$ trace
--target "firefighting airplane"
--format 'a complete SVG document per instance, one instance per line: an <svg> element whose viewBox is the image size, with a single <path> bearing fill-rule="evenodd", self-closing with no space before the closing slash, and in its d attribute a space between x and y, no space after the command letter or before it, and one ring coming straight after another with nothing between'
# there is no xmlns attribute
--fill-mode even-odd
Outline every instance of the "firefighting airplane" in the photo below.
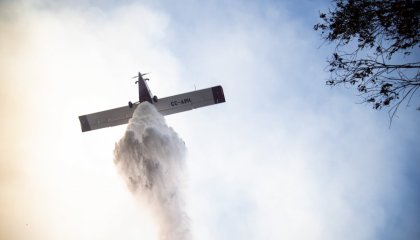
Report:
<svg viewBox="0 0 420 240"><path fill-rule="evenodd" d="M83 132L109 127L126 124L132 116L134 111L139 104L146 101L154 105L159 112L163 115L167 115L190 110L201 107L225 102L225 99L222 86L218 86L167 97L158 99L157 97L152 95L147 85L146 80L150 80L147 78L143 78L144 75L139 72L137 81L139 93L139 101L134 103L129 102L127 106L117 108L85 115L79 116L81 127Z"/></svg>

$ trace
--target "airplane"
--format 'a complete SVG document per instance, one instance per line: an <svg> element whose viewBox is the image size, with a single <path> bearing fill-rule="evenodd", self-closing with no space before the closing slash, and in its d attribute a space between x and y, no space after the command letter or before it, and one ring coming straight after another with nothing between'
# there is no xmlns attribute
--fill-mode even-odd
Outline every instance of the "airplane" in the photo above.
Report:
<svg viewBox="0 0 420 240"><path fill-rule="evenodd" d="M152 95L150 90L146 82L147 78L142 78L147 74L141 74L139 71L137 78L139 79L134 83L138 84L139 101L134 103L129 102L127 106L112 109L85 115L79 116L82 132L85 132L98 129L120 125L128 123L129 119L132 118L134 111L139 104L146 101L154 105L159 112L163 115L167 115L177 113L211 105L225 102L225 98L223 89L220 85L209 88L194 91L158 99L157 97Z"/></svg>

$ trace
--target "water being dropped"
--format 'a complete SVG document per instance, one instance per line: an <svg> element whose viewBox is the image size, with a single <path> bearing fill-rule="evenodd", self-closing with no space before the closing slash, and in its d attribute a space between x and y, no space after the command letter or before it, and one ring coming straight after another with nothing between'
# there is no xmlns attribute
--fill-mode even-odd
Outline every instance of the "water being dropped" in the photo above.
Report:
<svg viewBox="0 0 420 240"><path fill-rule="evenodd" d="M138 198L140 203L145 204L151 209L152 214L157 220L161 240L167 239L176 240L187 240L191 239L189 225L189 219L184 209L183 191L184 179L184 170L186 148L185 144L175 131L167 125L163 116L157 111L153 105L147 102L143 102L136 109L127 127L125 134L120 141L116 144L114 152L114 162L120 174L124 179L130 191Z"/></svg>

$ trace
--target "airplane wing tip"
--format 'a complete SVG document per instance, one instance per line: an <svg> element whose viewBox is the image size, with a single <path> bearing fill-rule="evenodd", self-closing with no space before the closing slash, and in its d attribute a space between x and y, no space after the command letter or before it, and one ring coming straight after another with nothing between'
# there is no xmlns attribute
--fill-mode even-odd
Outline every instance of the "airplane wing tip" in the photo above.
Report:
<svg viewBox="0 0 420 240"><path fill-rule="evenodd" d="M83 116L79 116L79 118L81 125L82 132L90 131L91 129L91 127L87 118L87 115L81 115Z"/></svg>
<svg viewBox="0 0 420 240"><path fill-rule="evenodd" d="M212 91L215 104L226 102L222 86L219 85L219 86L212 87Z"/></svg>

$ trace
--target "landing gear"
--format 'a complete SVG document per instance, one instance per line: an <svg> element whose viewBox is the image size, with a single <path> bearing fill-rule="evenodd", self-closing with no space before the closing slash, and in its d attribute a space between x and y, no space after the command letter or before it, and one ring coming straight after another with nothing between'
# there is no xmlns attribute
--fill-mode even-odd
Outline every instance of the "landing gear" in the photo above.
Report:
<svg viewBox="0 0 420 240"><path fill-rule="evenodd" d="M153 98L154 103L155 102L158 102L158 97L155 95Z"/></svg>
<svg viewBox="0 0 420 240"><path fill-rule="evenodd" d="M128 105L131 109L133 107L133 103L130 101L129 100Z"/></svg>

